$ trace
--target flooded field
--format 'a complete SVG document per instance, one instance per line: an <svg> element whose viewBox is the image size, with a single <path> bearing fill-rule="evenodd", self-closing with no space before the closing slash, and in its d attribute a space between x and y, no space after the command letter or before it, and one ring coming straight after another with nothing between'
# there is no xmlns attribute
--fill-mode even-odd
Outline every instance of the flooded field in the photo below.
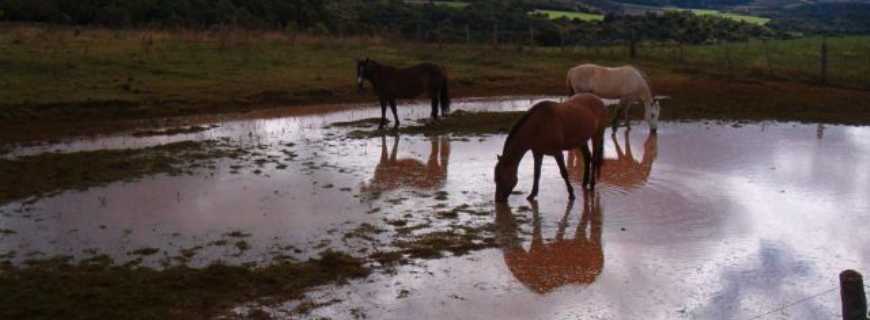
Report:
<svg viewBox="0 0 870 320"><path fill-rule="evenodd" d="M276 316L388 319L427 318L485 319L500 318L535 319L807 319L836 318L840 312L836 274L845 269L870 267L870 236L865 231L870 208L870 128L783 123L662 122L657 135L650 135L644 123L606 138L606 157L600 188L569 203L554 160L545 159L539 202L529 203L522 194L512 196L508 206L494 206L492 171L504 140L504 134L444 135L385 135L360 139L348 134L355 130L374 130L365 124L338 126L333 124L379 116L375 108L340 106L320 114L309 108L268 118L237 119L170 135L154 131L17 148L2 157L13 160L45 155L146 148L192 140L214 142L205 147L229 151L199 154L173 170L151 170L134 179L104 179L64 191L41 187L42 193L11 199L0 206L0 259L19 266L30 260L65 255L76 261L106 256L116 263L162 268L178 265L201 267L220 262L233 265L265 266L280 260L302 261L332 250L365 259L373 274L339 286L327 286L308 292L304 298L269 305L263 310ZM536 97L458 100L453 110L524 111ZM404 126L428 115L428 106L400 107ZM530 155L522 164L518 189L527 192L532 184ZM569 169L578 191L583 171L576 156L571 155ZM256 298L231 313L244 316L262 307Z"/></svg>

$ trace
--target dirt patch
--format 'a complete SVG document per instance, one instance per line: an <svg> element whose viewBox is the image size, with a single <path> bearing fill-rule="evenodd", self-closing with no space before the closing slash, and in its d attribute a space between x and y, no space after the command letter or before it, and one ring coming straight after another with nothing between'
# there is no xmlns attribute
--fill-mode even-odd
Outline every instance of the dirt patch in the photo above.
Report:
<svg viewBox="0 0 870 320"><path fill-rule="evenodd" d="M218 127L220 127L216 125L210 125L206 126L192 126L173 128L157 130L145 130L134 132L132 135L135 137L143 137L164 136L168 136L184 134L189 134L207 131Z"/></svg>
<svg viewBox="0 0 870 320"><path fill-rule="evenodd" d="M704 78L695 78L681 77L656 82L658 92L672 96L672 100L667 100L662 103L662 120L697 120L701 119L720 120L769 120L862 125L870 124L870 92L866 91L831 88L784 82L750 82L728 81ZM639 119L642 115L640 108L635 108L634 118Z"/></svg>

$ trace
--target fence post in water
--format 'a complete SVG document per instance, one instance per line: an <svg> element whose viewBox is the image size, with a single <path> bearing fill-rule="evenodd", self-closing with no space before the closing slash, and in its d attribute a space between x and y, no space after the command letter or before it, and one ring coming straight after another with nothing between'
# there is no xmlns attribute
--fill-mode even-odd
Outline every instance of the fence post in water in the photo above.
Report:
<svg viewBox="0 0 870 320"><path fill-rule="evenodd" d="M864 290L862 275L856 271L852 270L846 270L839 274L840 284L840 288L842 307L842 314L843 320L866 320L867 308L866 298Z"/></svg>
<svg viewBox="0 0 870 320"><path fill-rule="evenodd" d="M823 39L820 51L820 74L821 78L820 79L822 84L827 84L828 80L827 74L828 64L828 53L827 38L823 36Z"/></svg>

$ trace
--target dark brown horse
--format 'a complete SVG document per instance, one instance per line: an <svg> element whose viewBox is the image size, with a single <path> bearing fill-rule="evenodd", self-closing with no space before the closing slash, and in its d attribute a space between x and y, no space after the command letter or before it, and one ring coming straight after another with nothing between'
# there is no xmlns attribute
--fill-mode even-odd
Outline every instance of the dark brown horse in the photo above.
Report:
<svg viewBox="0 0 870 320"><path fill-rule="evenodd" d="M496 202L505 202L517 183L517 172L519 163L528 151L532 151L534 158L534 184L528 199L532 200L537 196L543 155L549 155L555 158L567 187L570 199L576 198L568 177L563 151L579 148L583 152L588 175L585 175L583 186L589 185L594 189L596 172L600 172L600 168L603 151L603 135L609 119L604 102L596 96L588 94L577 94L563 103L544 101L533 106L512 128L505 142L503 154L498 157L498 162L495 168ZM588 147L589 139L593 142L594 159Z"/></svg>
<svg viewBox="0 0 870 320"><path fill-rule="evenodd" d="M425 93L431 100L431 117L437 120L439 106L444 116L449 112L450 104L450 98L448 92L448 79L445 69L435 64L425 63L403 69L381 64L368 58L357 61L357 80L360 92L362 92L365 79L371 82L378 97L381 106L382 116L379 128L383 128L386 123L386 106L390 105L395 121L395 127L399 128L399 120L396 107L396 99L413 99Z"/></svg>
<svg viewBox="0 0 870 320"><path fill-rule="evenodd" d="M565 236L574 201L569 202L564 216L560 222L554 240L544 241L537 201L532 201L533 218L533 230L530 248L526 251L521 244L519 230L507 204L497 204L496 221L497 239L503 251L505 264L516 279L535 292L544 294L565 285L588 285L594 282L602 272L604 265L604 256L602 244L602 212L597 192L584 192L584 206L580 221L576 227L573 240Z"/></svg>

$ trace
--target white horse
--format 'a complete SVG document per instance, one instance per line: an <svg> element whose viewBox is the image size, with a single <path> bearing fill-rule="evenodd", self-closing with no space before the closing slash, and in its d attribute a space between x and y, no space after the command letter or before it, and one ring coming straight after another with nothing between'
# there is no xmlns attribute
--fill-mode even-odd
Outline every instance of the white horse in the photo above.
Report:
<svg viewBox="0 0 870 320"><path fill-rule="evenodd" d="M618 99L619 103L615 110L612 126L614 133L617 129L619 112L623 111L625 115L625 124L630 130L630 123L628 117L631 106L636 103L642 103L645 108L645 118L652 132L657 131L658 119L660 112L660 105L659 100L666 98L655 98L643 74L633 66L625 66L612 68L589 64L583 64L570 69L567 74L567 84L571 96L578 93L591 93L606 99Z"/></svg>

